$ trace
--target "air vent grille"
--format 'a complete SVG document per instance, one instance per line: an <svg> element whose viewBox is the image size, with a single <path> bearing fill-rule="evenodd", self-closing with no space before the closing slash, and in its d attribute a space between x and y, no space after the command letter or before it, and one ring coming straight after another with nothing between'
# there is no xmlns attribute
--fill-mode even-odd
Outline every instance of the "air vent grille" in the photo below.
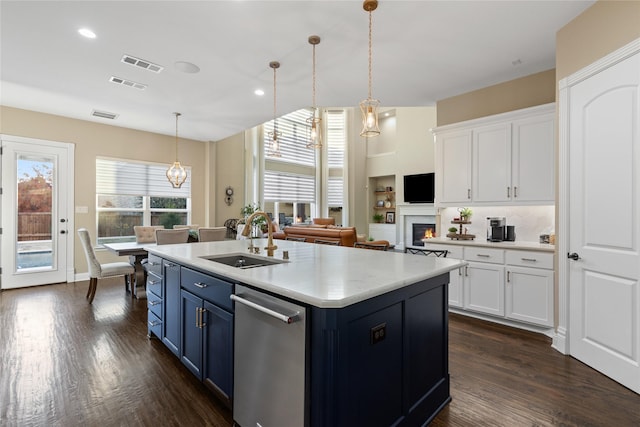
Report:
<svg viewBox="0 0 640 427"><path fill-rule="evenodd" d="M148 61L125 54L122 58L121 61L128 64L141 68L157 73L159 73L165 68L161 66Z"/></svg>
<svg viewBox="0 0 640 427"><path fill-rule="evenodd" d="M104 111L94 110L93 110L91 114L92 116L107 119L113 120L118 117L118 114L113 113Z"/></svg>
<svg viewBox="0 0 640 427"><path fill-rule="evenodd" d="M140 83L135 82L130 80L117 77L111 75L110 80L113 83L135 88L141 90L147 89L147 85Z"/></svg>

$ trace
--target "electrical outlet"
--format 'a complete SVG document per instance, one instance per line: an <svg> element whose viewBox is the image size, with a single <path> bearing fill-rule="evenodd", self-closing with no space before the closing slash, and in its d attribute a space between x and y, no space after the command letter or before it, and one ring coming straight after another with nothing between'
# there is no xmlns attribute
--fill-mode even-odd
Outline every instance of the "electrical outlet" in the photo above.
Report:
<svg viewBox="0 0 640 427"><path fill-rule="evenodd" d="M370 331L370 341L371 345L372 345L376 344L385 339L386 335L386 323L383 323L378 325L371 328Z"/></svg>

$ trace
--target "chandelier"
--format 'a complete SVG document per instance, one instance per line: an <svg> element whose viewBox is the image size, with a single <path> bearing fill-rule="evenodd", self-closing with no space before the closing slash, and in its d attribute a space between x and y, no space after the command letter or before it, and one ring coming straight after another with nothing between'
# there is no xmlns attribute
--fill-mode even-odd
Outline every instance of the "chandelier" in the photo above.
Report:
<svg viewBox="0 0 640 427"><path fill-rule="evenodd" d="M276 81L276 70L280 67L280 63L277 61L273 61L268 64L273 70L273 131L268 132L269 140L269 144L268 155L272 157L281 157L280 146L280 138L282 135L282 133L278 131L277 120L277 107L276 100L277 102Z"/></svg>
<svg viewBox="0 0 640 427"><path fill-rule="evenodd" d="M378 0L364 0L363 9L369 13L369 31L368 38L369 42L368 53L368 98L364 100L360 103L360 107L362 115L363 128L359 135L367 138L377 136L381 133L378 124L378 108L380 104L378 100L372 98L372 12L378 7Z"/></svg>
<svg viewBox="0 0 640 427"><path fill-rule="evenodd" d="M316 105L316 54L315 56L316 47L320 42L320 37L316 35L313 35L308 38L308 42L313 46L312 49L312 99L311 116L306 121L309 126L309 138L306 147L309 148L322 148L322 125L321 114Z"/></svg>
<svg viewBox="0 0 640 427"><path fill-rule="evenodd" d="M187 173L178 160L178 117L182 114L178 112L174 112L176 119L176 134L175 141L176 159L172 166L166 171L166 175L173 188L180 188L185 181L187 177Z"/></svg>

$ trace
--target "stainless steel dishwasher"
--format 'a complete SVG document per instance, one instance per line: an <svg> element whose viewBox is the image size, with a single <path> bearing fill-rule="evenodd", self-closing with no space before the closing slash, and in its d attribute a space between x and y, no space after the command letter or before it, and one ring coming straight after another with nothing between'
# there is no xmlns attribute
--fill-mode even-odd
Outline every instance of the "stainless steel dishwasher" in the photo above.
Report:
<svg viewBox="0 0 640 427"><path fill-rule="evenodd" d="M300 427L308 424L305 412L305 344L306 312L305 308L237 284L236 291L231 297L235 302L234 363L234 382L233 415L234 420L240 427Z"/></svg>

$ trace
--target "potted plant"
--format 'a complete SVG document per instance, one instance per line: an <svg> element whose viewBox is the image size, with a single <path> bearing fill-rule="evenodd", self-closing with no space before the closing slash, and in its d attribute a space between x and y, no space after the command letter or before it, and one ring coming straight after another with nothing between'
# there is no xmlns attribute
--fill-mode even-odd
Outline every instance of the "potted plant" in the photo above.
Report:
<svg viewBox="0 0 640 427"><path fill-rule="evenodd" d="M472 210L470 208L464 207L459 209L460 216L460 220L463 221L467 221L471 218L472 214Z"/></svg>
<svg viewBox="0 0 640 427"><path fill-rule="evenodd" d="M252 214L257 211L261 211L261 207L259 203L251 203L241 208L241 215L244 217L238 221L241 224L246 224L246 219ZM268 228L266 219L262 216L260 217L254 218L251 225L256 226L264 233L268 232Z"/></svg>
<svg viewBox="0 0 640 427"><path fill-rule="evenodd" d="M376 223L382 223L384 219L384 216L380 213L375 213L373 216L373 221Z"/></svg>

